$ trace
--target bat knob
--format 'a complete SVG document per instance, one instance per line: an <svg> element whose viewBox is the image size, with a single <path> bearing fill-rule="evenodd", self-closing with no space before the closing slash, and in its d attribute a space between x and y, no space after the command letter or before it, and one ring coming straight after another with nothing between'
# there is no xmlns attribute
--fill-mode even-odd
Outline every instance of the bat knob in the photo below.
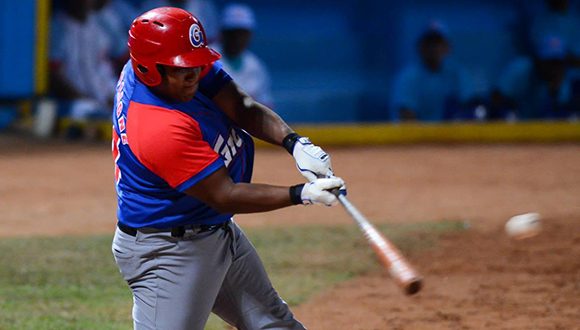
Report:
<svg viewBox="0 0 580 330"><path fill-rule="evenodd" d="M416 278L406 284L404 290L406 295L413 295L420 291L423 286L423 282L422 279L418 278Z"/></svg>

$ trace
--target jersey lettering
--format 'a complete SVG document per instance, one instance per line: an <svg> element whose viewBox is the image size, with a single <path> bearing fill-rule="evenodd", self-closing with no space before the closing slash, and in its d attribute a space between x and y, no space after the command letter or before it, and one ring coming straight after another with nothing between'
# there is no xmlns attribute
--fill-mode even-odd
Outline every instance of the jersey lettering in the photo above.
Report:
<svg viewBox="0 0 580 330"><path fill-rule="evenodd" d="M115 180L115 184L118 185L121 178L121 174L120 169L118 165L118 162L120 158L119 145L120 140L118 135L113 126L112 136L113 134L112 143L112 153L114 161L115 166L114 170Z"/></svg>
<svg viewBox="0 0 580 330"><path fill-rule="evenodd" d="M120 155L119 145L120 143L127 144L127 139L125 131L126 128L124 115L122 115L123 105L122 99L124 94L124 88L125 84L124 80L125 74L125 70L123 70L117 83L116 90L116 115L118 127L122 137L122 139L119 138L119 135L113 125L112 138L112 150L115 166L115 182L118 193L119 191L118 186L121 179L121 173L120 168L118 164L121 154Z"/></svg>
<svg viewBox="0 0 580 330"><path fill-rule="evenodd" d="M242 146L243 142L234 129L231 129L227 141L219 134L214 147L214 151L220 155L223 159L226 167L229 165L233 158L237 153L239 148Z"/></svg>

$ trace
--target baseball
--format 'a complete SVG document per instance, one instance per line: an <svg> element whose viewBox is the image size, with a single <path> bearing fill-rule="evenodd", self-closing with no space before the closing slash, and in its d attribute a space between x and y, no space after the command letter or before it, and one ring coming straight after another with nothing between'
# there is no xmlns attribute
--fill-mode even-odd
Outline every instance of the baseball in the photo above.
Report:
<svg viewBox="0 0 580 330"><path fill-rule="evenodd" d="M526 214L517 215L511 218L506 222L505 227L506 232L511 238L518 239L523 239L535 236L540 233L541 229L541 225L540 216L538 213L524 213Z"/></svg>

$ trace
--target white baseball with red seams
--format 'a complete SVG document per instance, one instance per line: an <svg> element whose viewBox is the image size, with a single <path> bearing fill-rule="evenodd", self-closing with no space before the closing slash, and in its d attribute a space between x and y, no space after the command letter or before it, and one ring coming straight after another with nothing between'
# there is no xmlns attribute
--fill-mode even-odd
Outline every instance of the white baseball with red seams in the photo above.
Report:
<svg viewBox="0 0 580 330"><path fill-rule="evenodd" d="M524 213L526 214L517 215L511 218L506 222L505 226L505 230L508 235L512 238L517 239L523 239L535 236L540 233L542 229L541 218L538 213Z"/></svg>

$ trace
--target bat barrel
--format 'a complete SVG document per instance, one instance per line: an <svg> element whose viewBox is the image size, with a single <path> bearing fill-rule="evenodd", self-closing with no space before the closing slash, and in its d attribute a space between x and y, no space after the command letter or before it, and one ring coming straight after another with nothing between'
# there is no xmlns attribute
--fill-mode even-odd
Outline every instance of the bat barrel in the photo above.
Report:
<svg viewBox="0 0 580 330"><path fill-rule="evenodd" d="M338 199L342 205L355 221L361 230L380 261L388 270L391 276L403 290L405 294L412 295L420 291L423 285L422 279L409 263L405 259L400 251L376 229L356 207L343 195L337 195Z"/></svg>

